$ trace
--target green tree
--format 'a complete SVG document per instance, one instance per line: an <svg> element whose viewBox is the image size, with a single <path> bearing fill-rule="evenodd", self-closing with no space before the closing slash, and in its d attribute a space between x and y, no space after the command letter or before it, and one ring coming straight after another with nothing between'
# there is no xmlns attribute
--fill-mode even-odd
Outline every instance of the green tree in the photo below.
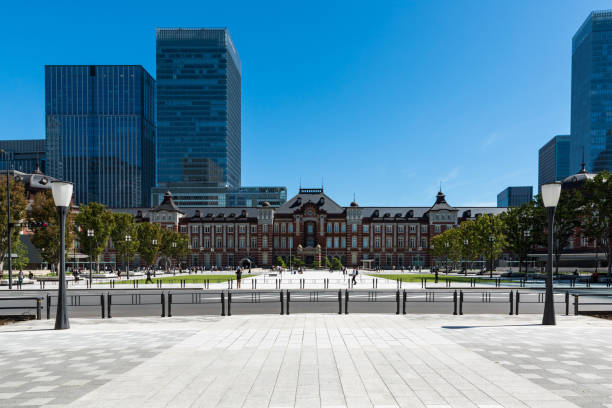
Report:
<svg viewBox="0 0 612 408"><path fill-rule="evenodd" d="M556 208L554 220L553 251L555 259L555 274L558 274L559 263L561 255L569 245L571 240L575 233L576 227L580 225L580 220L582 200L582 195L576 190L561 190L561 194ZM547 236L545 232L547 228L547 223L546 210L543 204L541 197L537 196L537 206L535 209L535 217L534 224L536 233L535 239L537 239L539 245L547 247Z"/></svg>
<svg viewBox="0 0 612 408"><path fill-rule="evenodd" d="M142 259L150 266L152 266L159 252L162 242L162 231L159 224L145 222L137 224L137 233L139 246L138 251Z"/></svg>
<svg viewBox="0 0 612 408"><path fill-rule="evenodd" d="M468 261L470 264L466 266L466 270L472 266L473 261L477 260L480 255L478 230L475 221L470 220L462 222L459 229L460 235L461 255L463 259Z"/></svg>
<svg viewBox="0 0 612 408"><path fill-rule="evenodd" d="M581 220L581 227L584 233L591 241L595 241L598 247L604 251L607 259L607 272L608 276L612 275L612 174L607 171L602 171L595 176L594 179L587 181L584 187L584 194L579 196Z"/></svg>
<svg viewBox="0 0 612 408"><path fill-rule="evenodd" d="M188 239L186 235L170 229L166 229L162 228L162 243L160 249L160 253L167 258L165 259L172 261L173 258L178 262L181 257L185 256L188 252Z"/></svg>
<svg viewBox="0 0 612 408"><path fill-rule="evenodd" d="M529 252L538 241L537 229L533 226L542 221L536 209L536 201L524 204L518 207L512 207L500 216L503 222L503 228L505 239L505 248L517 257L519 261L519 272L522 272L522 264L527 258Z"/></svg>
<svg viewBox="0 0 612 408"><path fill-rule="evenodd" d="M333 257L331 262L331 266L332 270L341 270L342 268L342 264L338 258L337 257Z"/></svg>
<svg viewBox="0 0 612 408"><path fill-rule="evenodd" d="M60 233L58 213L50 190L35 194L30 208L29 219L32 223L38 226L32 228L34 233L31 239L32 243L39 251L42 259L54 268L59 263L60 253L60 243L59 239ZM66 258L74 242L74 222L75 214L69 211L66 218L65 240ZM40 226L43 222L47 226Z"/></svg>
<svg viewBox="0 0 612 408"><path fill-rule="evenodd" d="M111 232L111 239L116 250L126 264L126 274L129 278L129 267L128 265L130 261L138 251L139 245L136 223L132 215L125 213L114 213Z"/></svg>
<svg viewBox="0 0 612 408"><path fill-rule="evenodd" d="M325 255L324 260L324 264L326 269L327 269L331 267L331 263L327 255L326 257Z"/></svg>
<svg viewBox="0 0 612 408"><path fill-rule="evenodd" d="M476 230L476 240L475 244L479 251L479 254L483 255L487 260L490 266L491 275L494 268L494 262L501 254L505 245L505 238L503 232L503 222L500 215L485 214L477 218L475 222Z"/></svg>
<svg viewBox="0 0 612 408"><path fill-rule="evenodd" d="M318 269L320 265L319 266L319 262L315 259L313 262L312 266L314 269Z"/></svg>
<svg viewBox="0 0 612 408"><path fill-rule="evenodd" d="M14 224L18 223L26 217L26 212L27 202L23 183L18 182L9 176L10 199L11 223ZM3 264L6 255L8 251L7 220L7 209L6 205L7 201L6 177L0 177L0 264ZM14 226L11 230L11 242L16 243L19 239L20 228Z"/></svg>
<svg viewBox="0 0 612 408"><path fill-rule="evenodd" d="M113 213L100 203L92 202L86 205L80 205L79 212L75 219L75 234L80 246L81 253L82 252L90 257L90 272L92 268L92 262L96 261L96 268L99 272L99 257L105 249L114 224L114 218ZM90 231L94 232L91 237Z"/></svg>
<svg viewBox="0 0 612 408"><path fill-rule="evenodd" d="M281 268L286 268L286 266L285 262L281 256L277 256L275 261L275 265L278 266L283 267Z"/></svg>
<svg viewBox="0 0 612 408"><path fill-rule="evenodd" d="M17 270L22 270L26 268L29 262L28 253L27 249L25 245L21 240L22 239L18 239L14 243L12 249L14 254L15 253L17 257L13 259L12 266Z"/></svg>

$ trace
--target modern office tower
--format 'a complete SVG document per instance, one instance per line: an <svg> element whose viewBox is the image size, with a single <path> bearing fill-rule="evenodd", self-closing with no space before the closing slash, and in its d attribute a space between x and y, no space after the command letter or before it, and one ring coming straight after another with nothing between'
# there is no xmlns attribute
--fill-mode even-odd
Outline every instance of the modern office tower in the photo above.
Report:
<svg viewBox="0 0 612 408"><path fill-rule="evenodd" d="M26 140L0 140L0 149L4 150L8 153L9 165L9 169L15 170L25 173L35 173L37 170L45 173L46 167L45 139L30 139ZM0 170L6 170L6 163L4 155L0 155Z"/></svg>
<svg viewBox="0 0 612 408"><path fill-rule="evenodd" d="M497 207L512 207L519 206L523 204L531 201L533 197L533 186L517 186L515 187L508 187L501 192L497 196Z"/></svg>
<svg viewBox="0 0 612 408"><path fill-rule="evenodd" d="M612 170L612 64L610 57L612 53L612 11L594 11L587 18L572 38L572 73L571 96L571 133L570 174L576 173L581 167L583 148L587 170L595 173L604 170Z"/></svg>
<svg viewBox="0 0 612 408"><path fill-rule="evenodd" d="M556 181L560 181L570 175L570 135L557 135L539 149L538 172L538 192L540 192L542 184Z"/></svg>
<svg viewBox="0 0 612 408"><path fill-rule="evenodd" d="M100 202L110 207L136 207L149 206L151 189L155 184L155 81L141 65L53 65L45 67L45 95L47 162L47 171L52 177L74 182L74 198L76 203Z"/></svg>
<svg viewBox="0 0 612 408"><path fill-rule="evenodd" d="M216 207L255 207L263 205L265 201L272 207L278 207L286 202L287 198L287 191L286 187L276 186L270 187L204 187L200 188L188 187L176 187L172 188L172 192L173 200L178 207L183 208ZM152 189L152 206L159 205L163 200L167 189L159 187Z"/></svg>
<svg viewBox="0 0 612 408"><path fill-rule="evenodd" d="M241 187L241 63L227 29L183 28L164 29L159 27L156 31L157 97L157 181L159 186L174 191L172 187Z"/></svg>

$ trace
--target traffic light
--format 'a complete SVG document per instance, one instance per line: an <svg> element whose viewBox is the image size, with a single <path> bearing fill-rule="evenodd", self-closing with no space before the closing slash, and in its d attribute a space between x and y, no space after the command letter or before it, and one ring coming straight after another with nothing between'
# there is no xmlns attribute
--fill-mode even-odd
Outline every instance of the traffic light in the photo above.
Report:
<svg viewBox="0 0 612 408"><path fill-rule="evenodd" d="M30 222L28 223L28 227L29 229L42 228L46 228L48 225L48 223L44 221L40 222Z"/></svg>

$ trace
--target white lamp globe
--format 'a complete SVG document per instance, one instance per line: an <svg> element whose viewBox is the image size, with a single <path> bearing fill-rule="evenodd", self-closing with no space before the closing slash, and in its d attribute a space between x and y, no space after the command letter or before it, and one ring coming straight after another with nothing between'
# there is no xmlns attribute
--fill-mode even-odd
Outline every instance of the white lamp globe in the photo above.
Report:
<svg viewBox="0 0 612 408"><path fill-rule="evenodd" d="M57 207L68 207L72 198L73 186L72 182L60 181L52 181L51 185L54 202Z"/></svg>
<svg viewBox="0 0 612 408"><path fill-rule="evenodd" d="M561 191L561 182L553 182L551 183L542 184L541 188L542 194L542 198L544 206L548 208L552 207L556 207L558 203Z"/></svg>

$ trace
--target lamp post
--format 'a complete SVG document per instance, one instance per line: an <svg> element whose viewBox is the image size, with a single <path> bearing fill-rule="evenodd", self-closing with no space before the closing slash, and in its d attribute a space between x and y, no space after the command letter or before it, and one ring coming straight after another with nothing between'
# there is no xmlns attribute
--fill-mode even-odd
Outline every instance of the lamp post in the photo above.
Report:
<svg viewBox="0 0 612 408"><path fill-rule="evenodd" d="M95 235L94 230L92 229L88 229L87 231L87 235L90 240L90 259L89 276L90 286L92 282L92 270L93 264L92 266L93 254L93 242L92 242Z"/></svg>
<svg viewBox="0 0 612 408"><path fill-rule="evenodd" d="M553 259L552 253L553 249L553 237L554 217L561 191L561 182L545 183L541 187L543 203L546 209L548 224L548 252L546 270L547 268L547 273L545 299L544 310L542 324L545 325L556 325L553 298L552 265Z"/></svg>
<svg viewBox="0 0 612 408"><path fill-rule="evenodd" d="M128 233L126 236L125 234L126 250L126 255L127 261L126 266L126 274L128 281L129 279L129 246L131 241L131 237Z"/></svg>
<svg viewBox="0 0 612 408"><path fill-rule="evenodd" d="M171 247L172 245L172 248L176 248L177 247L177 243L176 242L172 242ZM177 274L176 273L173 268L173 275ZM172 253L173 252L176 250L174 249L173 249Z"/></svg>
<svg viewBox="0 0 612 408"><path fill-rule="evenodd" d="M467 276L467 265L465 265L467 262L464 261L464 271L464 275ZM464 247L467 247L469 245L469 241L468 239L464 239ZM466 251L464 249L464 255Z"/></svg>
<svg viewBox="0 0 612 408"><path fill-rule="evenodd" d="M68 209L72 195L73 187L72 183L63 181L53 181L51 187L54 202L57 208L60 227L60 262L58 296L55 329L69 329L69 321L66 300L65 254L65 222Z"/></svg>
<svg viewBox="0 0 612 408"><path fill-rule="evenodd" d="M155 248L158 244L158 240L157 239L153 239L152 242L152 244ZM153 270L153 274L155 278L156 276L156 269L154 266Z"/></svg>
<svg viewBox="0 0 612 408"><path fill-rule="evenodd" d="M525 230L523 234L527 241L528 238L529 240L530 234L530 230ZM526 264L526 269L525 271L527 274L528 270L528 262ZM521 269L520 266L520 259L519 262L519 269ZM528 261L529 260L527 258L526 261Z"/></svg>
<svg viewBox="0 0 612 408"><path fill-rule="evenodd" d="M492 235L491 234L489 238L490 246L490 256L489 260L490 266L490 278L492 278L493 272L493 246L495 239L496 238Z"/></svg>
<svg viewBox="0 0 612 408"><path fill-rule="evenodd" d="M11 216L10 211L10 192L9 169L9 152L0 148L0 153L3 153L5 156L6 170L6 178L7 200L7 243L8 265L8 272L9 290L13 289L12 288L12 249L11 234L12 224L10 220Z"/></svg>
<svg viewBox="0 0 612 408"><path fill-rule="evenodd" d="M448 270L449 252L450 244L449 242L445 242L445 246L446 250L445 249L446 259L445 274L448 274Z"/></svg>

